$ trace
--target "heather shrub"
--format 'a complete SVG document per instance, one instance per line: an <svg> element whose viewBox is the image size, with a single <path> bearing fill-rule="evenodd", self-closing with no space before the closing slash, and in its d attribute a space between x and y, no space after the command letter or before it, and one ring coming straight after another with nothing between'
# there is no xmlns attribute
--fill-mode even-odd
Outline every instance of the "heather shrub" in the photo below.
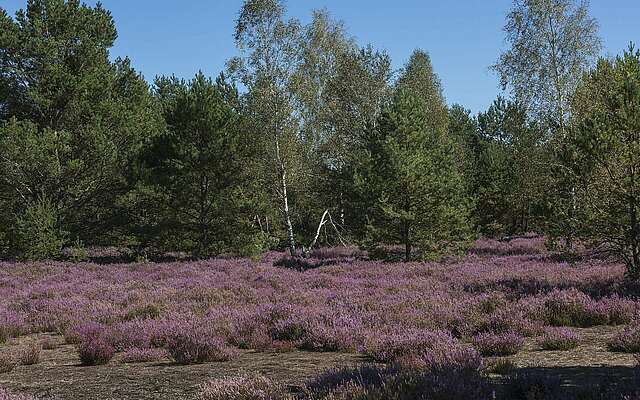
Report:
<svg viewBox="0 0 640 400"><path fill-rule="evenodd" d="M164 306L156 303L145 303L143 304L136 304L132 307L127 310L125 315L123 319L126 321L130 321L136 319L154 319L159 317L163 311Z"/></svg>
<svg viewBox="0 0 640 400"><path fill-rule="evenodd" d="M355 325L347 325L335 322L330 326L320 323L311 323L305 333L299 341L298 348L311 351L331 351L335 352L344 351L356 351L358 342L361 336Z"/></svg>
<svg viewBox="0 0 640 400"><path fill-rule="evenodd" d="M124 351L133 348L149 348L154 347L154 339L162 343L155 335L161 334L158 330L164 328L154 320L140 319L133 319L135 320L121 322L110 326L106 334L109 341L117 351ZM161 343L156 347L161 347Z"/></svg>
<svg viewBox="0 0 640 400"><path fill-rule="evenodd" d="M489 314L493 313L499 309L506 306L508 302L504 293L496 292L489 294L481 300L479 304L479 308L482 313Z"/></svg>
<svg viewBox="0 0 640 400"><path fill-rule="evenodd" d="M365 366L354 369L347 369L334 371L324 375L307 385L310 399L337 400L394 400L406 399L461 400L491 398L490 387L478 372L473 370L438 370L438 371L419 369L398 370L393 368L385 368Z"/></svg>
<svg viewBox="0 0 640 400"><path fill-rule="evenodd" d="M454 370L455 371L421 372L404 372L394 376L382 386L373 390L363 398L374 400L399 399L448 400L491 399L491 389L487 382L478 372L466 370L462 371Z"/></svg>
<svg viewBox="0 0 640 400"><path fill-rule="evenodd" d="M544 350L569 350L577 347L579 339L578 334L571 329L559 327L550 327L545 329L545 331L541 337L537 341L538 345Z"/></svg>
<svg viewBox="0 0 640 400"><path fill-rule="evenodd" d="M122 356L121 362L126 363L140 363L160 361L167 357L167 351L163 349L151 348L131 348L126 350Z"/></svg>
<svg viewBox="0 0 640 400"><path fill-rule="evenodd" d="M18 351L19 363L22 365L33 365L40 362L41 349L42 350L40 343L32 341L24 346Z"/></svg>
<svg viewBox="0 0 640 400"><path fill-rule="evenodd" d="M88 339L93 338L99 336L104 336L108 333L106 327L102 324L95 322L91 321L71 326L64 332L65 343L70 344L78 344Z"/></svg>
<svg viewBox="0 0 640 400"><path fill-rule="evenodd" d="M543 331L543 324L538 321L534 321L526 317L520 312L509 309L502 309L493 313L488 316L476 326L475 331L476 334L489 332L498 333L502 333L515 332L527 337L535 336Z"/></svg>
<svg viewBox="0 0 640 400"><path fill-rule="evenodd" d="M85 338L77 345L77 350L82 364L88 366L107 364L113 357L115 353L114 349L103 336L99 335L97 337Z"/></svg>
<svg viewBox="0 0 640 400"><path fill-rule="evenodd" d="M615 352L636 353L640 353L640 323L637 322L626 327L620 332L615 335L608 343L608 349Z"/></svg>
<svg viewBox="0 0 640 400"><path fill-rule="evenodd" d="M226 344L224 339L198 329L187 331L173 333L167 340L166 349L177 364L190 364L199 363L228 361L236 355L236 351L231 347Z"/></svg>
<svg viewBox="0 0 640 400"><path fill-rule="evenodd" d="M587 322L585 325L593 326L598 325L623 325L631 322L638 312L638 306L635 301L625 299L615 296L604 298L591 304L586 307L586 316Z"/></svg>
<svg viewBox="0 0 640 400"><path fill-rule="evenodd" d="M433 373L457 371L479 371L483 365L483 361L480 353L468 345L454 344L455 345L437 346L430 350L421 353L413 354L401 357L395 360L394 366L401 370L413 370L417 369Z"/></svg>
<svg viewBox="0 0 640 400"><path fill-rule="evenodd" d="M483 368L483 372L487 374L508 375L517 369L517 366L511 360L503 358L498 359L494 360L489 363Z"/></svg>
<svg viewBox="0 0 640 400"><path fill-rule="evenodd" d="M16 367L17 363L12 353L7 351L2 351L4 352L0 352L0 374L10 372Z"/></svg>
<svg viewBox="0 0 640 400"><path fill-rule="evenodd" d="M239 317L233 324L229 337L229 342L236 347L243 349L253 349L259 351L263 351L274 347L274 342L269 333L266 323L258 319L258 316L251 314L252 315Z"/></svg>
<svg viewBox="0 0 640 400"><path fill-rule="evenodd" d="M353 368L342 368L329 370L317 376L306 384L306 390L313 399L320 399L331 398L330 395L341 391L341 389L346 387L354 389L356 388L377 387L382 386L396 371L390 368L364 364ZM340 397L346 399L351 397Z"/></svg>
<svg viewBox="0 0 640 400"><path fill-rule="evenodd" d="M291 398L286 392L286 390L283 386L264 376L256 374L223 378L212 380L200 386L199 392L196 397L197 400L283 400Z"/></svg>
<svg viewBox="0 0 640 400"><path fill-rule="evenodd" d="M28 329L23 317L15 311L8 310L0 307L0 344L6 342L8 339L20 336L21 334L26 333Z"/></svg>
<svg viewBox="0 0 640 400"><path fill-rule="evenodd" d="M392 362L400 358L413 355L420 355L434 351L434 349L455 347L458 343L448 332L442 331L414 331L401 334L388 334L378 338L368 339L368 341L361 350L375 361L382 362Z"/></svg>
<svg viewBox="0 0 640 400"><path fill-rule="evenodd" d="M298 341L306 334L309 328L309 323L307 319L300 315L294 315L282 320L276 321L270 330L270 334L274 340L293 341Z"/></svg>
<svg viewBox="0 0 640 400"><path fill-rule="evenodd" d="M21 394L17 394L12 392L7 389L0 387L0 400L33 400L34 398L28 395Z"/></svg>
<svg viewBox="0 0 640 400"><path fill-rule="evenodd" d="M474 336L472 340L474 347L484 356L506 356L515 354L523 348L524 340L522 336L516 333L493 333L489 332Z"/></svg>
<svg viewBox="0 0 640 400"><path fill-rule="evenodd" d="M586 311L588 306L592 301L590 297L583 293L574 289L569 290L555 290L547 296L544 302L544 310L545 324L553 326L575 326L579 327L593 324L586 316Z"/></svg>

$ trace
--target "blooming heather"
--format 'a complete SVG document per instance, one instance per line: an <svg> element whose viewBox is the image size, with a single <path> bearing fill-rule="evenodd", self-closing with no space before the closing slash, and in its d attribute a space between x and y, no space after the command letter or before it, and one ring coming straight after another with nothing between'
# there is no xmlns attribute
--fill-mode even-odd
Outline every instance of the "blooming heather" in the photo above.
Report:
<svg viewBox="0 0 640 400"><path fill-rule="evenodd" d="M611 351L630 353L640 353L640 323L636 322L626 327L609 341L608 346Z"/></svg>
<svg viewBox="0 0 640 400"><path fill-rule="evenodd" d="M506 356L515 354L520 351L524 344L524 340L522 336L516 333L489 333L491 332L477 335L473 339L473 344L480 353L485 356Z"/></svg>
<svg viewBox="0 0 640 400"><path fill-rule="evenodd" d="M251 375L244 375L212 380L202 385L196 399L199 400L277 400L294 399L286 393L286 388L266 377L257 374Z"/></svg>
<svg viewBox="0 0 640 400"><path fill-rule="evenodd" d="M98 337L84 338L77 346L77 350L82 364L87 366L100 365L108 363L113 358L115 351L113 347L101 336L96 336Z"/></svg>
<svg viewBox="0 0 640 400"><path fill-rule="evenodd" d="M110 347L117 352L139 349L166 348L179 360L225 359L233 355L233 348L273 351L295 347L303 350L360 352L387 363L408 356L420 359L440 348L461 346L482 334L538 336L546 325L581 326L625 324L640 315L640 302L632 296L639 288L624 278L624 265L598 259L587 259L571 264L559 262L544 249L544 238L530 237L506 241L481 240L461 259L444 263L386 263L367 260L354 249L324 249L316 251L305 261L311 268L297 271L281 267L284 253L268 252L259 261L248 259L214 259L189 262L96 265L89 263L36 262L32 263L0 262L0 341L35 332L63 333L68 343L91 343L97 336L96 349Z"/></svg>
<svg viewBox="0 0 640 400"><path fill-rule="evenodd" d="M9 390L2 387L0 387L0 400L33 400L34 398L30 396L21 394L17 394L9 391Z"/></svg>
<svg viewBox="0 0 640 400"><path fill-rule="evenodd" d="M214 336L203 330L197 329L193 329L183 332L177 332L173 334L168 338L166 346L167 350L176 363L181 364L193 364L198 363L228 361L236 355L236 351L225 343L224 339Z"/></svg>
<svg viewBox="0 0 640 400"><path fill-rule="evenodd" d="M126 363L139 363L159 361L167 357L167 353L165 349L149 348L130 348L123 353L121 360L121 362Z"/></svg>
<svg viewBox="0 0 640 400"><path fill-rule="evenodd" d="M564 328L547 327L543 334L538 340L538 345L544 350L570 350L578 346L579 337L577 333L569 328Z"/></svg>

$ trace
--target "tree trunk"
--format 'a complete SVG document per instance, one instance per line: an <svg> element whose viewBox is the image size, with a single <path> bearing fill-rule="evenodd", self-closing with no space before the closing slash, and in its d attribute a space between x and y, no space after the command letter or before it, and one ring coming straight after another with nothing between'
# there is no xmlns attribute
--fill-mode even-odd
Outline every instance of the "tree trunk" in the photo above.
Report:
<svg viewBox="0 0 640 400"><path fill-rule="evenodd" d="M404 232L405 240L405 262L409 262L411 258L411 254L412 246L410 240L410 235L408 223L405 227L405 234Z"/></svg>
<svg viewBox="0 0 640 400"><path fill-rule="evenodd" d="M288 240L289 244L289 250L292 257L296 256L296 250L294 234L290 216L290 212L288 203L287 186L286 174L286 170L283 168L281 172L282 191L283 209L284 214Z"/></svg>
<svg viewBox="0 0 640 400"><path fill-rule="evenodd" d="M640 251L638 219L635 195L635 169L630 166L630 188L629 201L630 233L631 257L629 269L629 274L633 279L637 279L640 275Z"/></svg>
<svg viewBox="0 0 640 400"><path fill-rule="evenodd" d="M285 221L289 246L290 256L295 257L296 255L296 248L293 227L291 222L287 190L287 178L286 167L281 157L278 137L276 133L275 137L276 157L276 161L281 182L281 194L283 205L283 214Z"/></svg>

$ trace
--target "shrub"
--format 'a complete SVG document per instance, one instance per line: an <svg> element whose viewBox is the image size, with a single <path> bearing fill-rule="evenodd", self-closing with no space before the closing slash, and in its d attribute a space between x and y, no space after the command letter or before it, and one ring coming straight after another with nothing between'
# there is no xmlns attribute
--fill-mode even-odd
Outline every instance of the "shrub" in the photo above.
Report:
<svg viewBox="0 0 640 400"><path fill-rule="evenodd" d="M612 338L608 343L608 347L611 351L629 353L640 353L640 323L635 323L626 327Z"/></svg>
<svg viewBox="0 0 640 400"><path fill-rule="evenodd" d="M484 356L506 356L515 354L523 348L524 340L522 336L516 333L503 333L499 334L490 332L477 335L473 337L473 344L480 353Z"/></svg>
<svg viewBox="0 0 640 400"><path fill-rule="evenodd" d="M539 321L533 321L527 318L520 312L516 311L511 308L506 308L497 311L489 315L477 325L475 332L476 334L489 332L502 333L515 332L527 337L534 336L541 332L543 324Z"/></svg>
<svg viewBox="0 0 640 400"><path fill-rule="evenodd" d="M309 324L308 319L300 315L294 315L282 320L276 321L270 331L271 336L274 340L297 341L301 339L307 332L309 328Z"/></svg>
<svg viewBox="0 0 640 400"><path fill-rule="evenodd" d="M88 255L88 251L78 236L74 242L72 247L69 250L69 254L68 256L70 261L78 263L88 260L89 256Z"/></svg>
<svg viewBox="0 0 640 400"><path fill-rule="evenodd" d="M65 342L68 344L78 344L86 340L99 336L106 336L106 327L102 324L95 322L91 321L89 322L83 323L69 327L64 334Z"/></svg>
<svg viewBox="0 0 640 400"><path fill-rule="evenodd" d="M27 395L19 394L14 393L4 388L0 387L0 400L33 400L33 397Z"/></svg>
<svg viewBox="0 0 640 400"><path fill-rule="evenodd" d="M544 350L561 350L566 351L574 348L578 346L579 337L577 333L570 329L564 328L555 328L551 327L546 329L542 336L538 340L538 345Z"/></svg>
<svg viewBox="0 0 640 400"><path fill-rule="evenodd" d="M334 371L323 375L306 386L310 399L338 400L433 399L462 400L491 398L490 389L486 381L477 371L465 369L440 370L436 371L420 369L399 370L394 368L387 368L367 366L362 366L355 369L346 369Z"/></svg>
<svg viewBox="0 0 640 400"><path fill-rule="evenodd" d="M457 371L479 371L483 364L482 358L479 352L468 346L458 345L450 346L437 347L427 352L417 355L410 355L398 359L395 364L400 369L420 369L435 373Z"/></svg>
<svg viewBox="0 0 640 400"><path fill-rule="evenodd" d="M126 321L129 321L139 319L154 319L158 318L162 314L164 307L162 304L150 303L144 303L142 304L137 304L133 307L127 310L126 314L123 319Z"/></svg>
<svg viewBox="0 0 640 400"><path fill-rule="evenodd" d="M159 361L163 359L167 356L167 352L163 349L149 348L131 348L124 352L121 361L124 363L139 363Z"/></svg>
<svg viewBox="0 0 640 400"><path fill-rule="evenodd" d="M544 303L545 321L547 325L556 326L587 326L597 324L593 322L587 323L587 307L591 304L592 300L586 294L574 289L569 290L555 290L547 296Z"/></svg>
<svg viewBox="0 0 640 400"><path fill-rule="evenodd" d="M274 342L270 335L265 323L257 319L257 316L252 315L251 318L242 318L234 323L229 338L230 343L242 349L253 349L259 351L263 351L274 347Z"/></svg>
<svg viewBox="0 0 640 400"><path fill-rule="evenodd" d="M36 364L40 362L41 346L38 342L32 341L21 348L18 354L19 356L19 361L21 365L32 365Z"/></svg>
<svg viewBox="0 0 640 400"><path fill-rule="evenodd" d="M374 387L382 386L396 371L391 368L364 364L354 368L342 368L329 370L317 376L306 384L306 391L310 394L311 398L324 398L329 395L334 394L343 388L348 387L353 389L357 388Z"/></svg>
<svg viewBox="0 0 640 400"><path fill-rule="evenodd" d="M0 374L5 373L11 372L16 366L16 361L13 355L9 352L4 351L0 353Z"/></svg>
<svg viewBox="0 0 640 400"><path fill-rule="evenodd" d="M202 385L196 398L198 400L283 400L289 398L284 387L268 378L258 374L253 374L212 380Z"/></svg>
<svg viewBox="0 0 640 400"><path fill-rule="evenodd" d="M113 347L108 343L104 337L100 336L83 339L77 346L77 350L82 364L88 366L101 365L106 364L113 358L115 351Z"/></svg>
<svg viewBox="0 0 640 400"><path fill-rule="evenodd" d="M311 324L299 342L299 348L311 351L330 351L334 352L345 351L356 351L357 345L359 334L354 326L335 324L328 326L322 323L316 322Z"/></svg>
<svg viewBox="0 0 640 400"><path fill-rule="evenodd" d="M190 364L199 363L228 361L236 355L236 351L225 343L223 339L197 329L176 333L167 338L166 348L173 359L179 364Z"/></svg>
<svg viewBox="0 0 640 400"><path fill-rule="evenodd" d="M62 254L62 250L67 238L67 234L57 227L57 220L54 207L47 199L41 199L28 206L24 214L17 219L16 226L18 240L17 244L22 258L29 260L35 260L54 259L59 258Z"/></svg>
<svg viewBox="0 0 640 400"><path fill-rule="evenodd" d="M400 358L413 355L418 356L431 352L439 348L448 348L456 346L458 343L448 332L442 331L415 331L402 334L396 334L384 335L380 338L369 339L362 351L378 362L392 362Z"/></svg>
<svg viewBox="0 0 640 400"><path fill-rule="evenodd" d="M15 311L0 308L0 343L5 343L8 339L20 336L27 331L27 327L23 317Z"/></svg>
<svg viewBox="0 0 640 400"><path fill-rule="evenodd" d="M493 361L486 366L483 371L488 374L507 375L511 373L517 369L517 366L510 359L501 358Z"/></svg>

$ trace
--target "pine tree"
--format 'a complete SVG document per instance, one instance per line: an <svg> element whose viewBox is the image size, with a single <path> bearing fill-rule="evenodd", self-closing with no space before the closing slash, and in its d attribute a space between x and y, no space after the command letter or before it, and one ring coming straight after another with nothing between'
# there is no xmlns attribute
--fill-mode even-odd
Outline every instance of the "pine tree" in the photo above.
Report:
<svg viewBox="0 0 640 400"><path fill-rule="evenodd" d="M372 145L378 148L371 153L369 183L378 195L377 201L371 209L369 237L376 243L403 244L405 260L410 260L414 246L418 247L423 258L430 258L459 247L464 242L470 238L469 205L465 192L463 178L455 161L455 146L444 129L433 130L426 102L409 91L401 89L396 95L393 103L383 114L373 136Z"/></svg>
<svg viewBox="0 0 640 400"><path fill-rule="evenodd" d="M0 212L0 225L14 227L18 218L26 224L29 210L44 202L54 224L50 232L65 232L65 237L87 239L94 243L110 241L109 236L118 237L117 227L124 225L125 207L117 201L131 189L131 172L138 153L147 139L160 130L160 115L150 94L148 85L132 68L128 59L109 61L109 50L117 36L114 22L109 12L100 6L90 7L75 1L51 0L30 0L25 10L18 11L14 20L4 11L0 11L0 93L3 97L0 106L0 119L6 121L0 129L0 202L5 212ZM11 231L7 236L16 241L13 248L33 241L23 234L36 231L22 227L21 232Z"/></svg>
<svg viewBox="0 0 640 400"><path fill-rule="evenodd" d="M578 201L581 221L579 232L584 239L621 257L626 264L629 276L635 279L640 278L640 71L640 53L631 46L627 52L613 60L600 60L595 70L588 74L580 86L574 99L576 114L573 147L580 165L574 172L579 179Z"/></svg>

